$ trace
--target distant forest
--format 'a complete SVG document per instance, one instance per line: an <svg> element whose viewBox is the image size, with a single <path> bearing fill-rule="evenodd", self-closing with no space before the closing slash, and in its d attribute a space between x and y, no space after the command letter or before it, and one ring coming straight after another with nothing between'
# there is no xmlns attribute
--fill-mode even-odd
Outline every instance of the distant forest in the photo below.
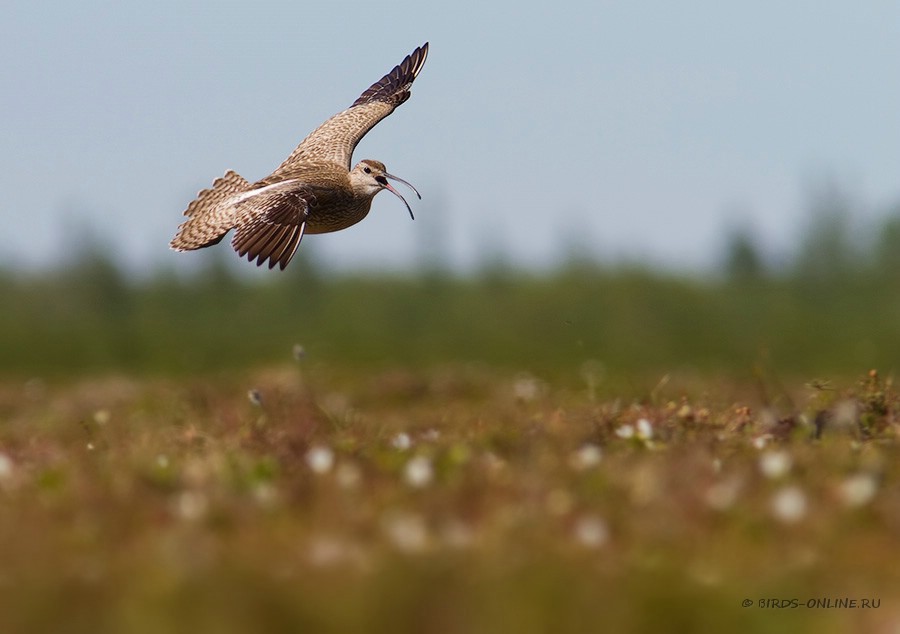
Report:
<svg viewBox="0 0 900 634"><path fill-rule="evenodd" d="M102 244L91 245L60 270L36 274L0 269L0 375L25 377L117 372L156 373L218 372L291 361L292 350L302 345L309 363L390 365L399 364L484 363L550 374L575 375L585 363L598 364L610 372L682 371L744 375L763 365L788 374L857 375L874 366L887 373L900 368L900 204L875 227L862 230L853 224L852 206L836 192L816 200L805 231L788 256L769 261L750 231L736 229L724 241L720 268L712 274L694 277L630 265L601 265L580 249L553 271L523 273L499 257L472 274L456 275L435 262L408 273L327 273L301 251L286 271L252 279L234 273L227 248L205 270L185 277L163 269L137 280L127 276L106 254Z"/></svg>

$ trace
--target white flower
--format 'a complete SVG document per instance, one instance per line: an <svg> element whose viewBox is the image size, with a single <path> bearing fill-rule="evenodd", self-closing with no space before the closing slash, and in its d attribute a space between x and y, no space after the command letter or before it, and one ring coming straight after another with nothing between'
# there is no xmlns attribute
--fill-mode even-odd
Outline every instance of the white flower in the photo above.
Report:
<svg viewBox="0 0 900 634"><path fill-rule="evenodd" d="M7 454L0 452L0 481L6 480L12 477L14 464L11 458Z"/></svg>
<svg viewBox="0 0 900 634"><path fill-rule="evenodd" d="M187 490L182 492L177 498L175 508L178 515L184 520L193 521L200 519L205 515L209 505L207 497L202 493L197 491Z"/></svg>
<svg viewBox="0 0 900 634"><path fill-rule="evenodd" d="M430 459L424 456L415 456L405 464L404 476L407 484L415 488L423 488L429 485L433 478L433 468Z"/></svg>
<svg viewBox="0 0 900 634"><path fill-rule="evenodd" d="M407 433L401 432L394 436L391 440L391 445L396 449L402 451L406 451L412 446L412 442L410 437Z"/></svg>
<svg viewBox="0 0 900 634"><path fill-rule="evenodd" d="M441 432L437 429L432 428L427 430L421 434L421 439L426 442L437 442L441 436Z"/></svg>
<svg viewBox="0 0 900 634"><path fill-rule="evenodd" d="M845 399L835 404L833 408L833 414L826 424L826 430L831 430L840 431L853 435L858 428L859 414L859 406L856 400L852 399Z"/></svg>
<svg viewBox="0 0 900 634"><path fill-rule="evenodd" d="M872 500L877 492L878 484L874 476L866 473L859 473L849 477L842 482L839 489L839 493L842 500L845 505L851 507L857 507L864 506Z"/></svg>
<svg viewBox="0 0 900 634"><path fill-rule="evenodd" d="M787 486L776 492L771 501L771 506L772 512L776 519L787 524L793 524L799 522L806 514L808 505L806 496L801 488L797 486Z"/></svg>
<svg viewBox="0 0 900 634"><path fill-rule="evenodd" d="M630 424L624 424L619 427L615 430L615 434L619 437L625 439L632 439L635 435L635 428Z"/></svg>
<svg viewBox="0 0 900 634"><path fill-rule="evenodd" d="M568 461L571 468L578 471L584 471L596 466L600 463L602 456L601 448L593 444L585 444L571 454Z"/></svg>
<svg viewBox="0 0 900 634"><path fill-rule="evenodd" d="M308 450L305 456L306 463L313 472L317 474L323 474L330 471L334 463L334 453L328 446L314 446Z"/></svg>
<svg viewBox="0 0 900 634"><path fill-rule="evenodd" d="M777 479L786 475L790 470L792 466L792 459L790 455L787 451L777 450L779 451L767 451L760 456L758 464L761 473L766 477L770 479Z"/></svg>
<svg viewBox="0 0 900 634"><path fill-rule="evenodd" d="M607 543L609 536L609 532L606 524L600 517L593 515L588 515L578 519L574 527L574 537L581 545L590 548L597 548Z"/></svg>
<svg viewBox="0 0 900 634"><path fill-rule="evenodd" d="M642 418L637 421L636 427L637 429L637 436L640 440L644 440L644 441L652 439L653 435L653 428L649 420Z"/></svg>
<svg viewBox="0 0 900 634"><path fill-rule="evenodd" d="M424 519L416 514L405 512L398 512L387 515L381 521L382 529L391 543L401 551L410 552L422 552L428 545L429 535Z"/></svg>
<svg viewBox="0 0 900 634"><path fill-rule="evenodd" d="M754 447L758 450L764 449L772 438L772 434L764 434L754 438L752 443Z"/></svg>
<svg viewBox="0 0 900 634"><path fill-rule="evenodd" d="M526 402L535 400L540 394L542 386L539 380L530 375L522 374L514 381L513 388L514 396L519 400Z"/></svg>

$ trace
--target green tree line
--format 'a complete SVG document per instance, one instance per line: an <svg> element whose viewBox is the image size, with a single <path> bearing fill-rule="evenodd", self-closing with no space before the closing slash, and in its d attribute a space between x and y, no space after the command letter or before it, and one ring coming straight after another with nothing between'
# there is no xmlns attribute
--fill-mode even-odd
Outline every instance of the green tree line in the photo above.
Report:
<svg viewBox="0 0 900 634"><path fill-rule="evenodd" d="M540 273L518 271L507 265L487 265L475 274L455 275L435 266L406 274L326 274L302 254L285 272L251 280L234 275L219 259L201 273L184 278L163 270L141 279L131 279L96 244L60 270L38 274L0 271L0 375L19 376L114 372L161 373L215 372L289 361L294 346L303 346L309 359L358 366L389 366L394 364L483 363L547 372L568 371L589 361L619 372L653 372L686 369L699 372L745 373L762 362L786 373L858 373L873 366L891 372L900 358L900 208L862 241L850 236L847 210L839 205L813 215L791 258L778 265L767 262L751 234L737 231L727 241L720 274L694 277L629 266L602 266L579 254L554 270Z"/></svg>

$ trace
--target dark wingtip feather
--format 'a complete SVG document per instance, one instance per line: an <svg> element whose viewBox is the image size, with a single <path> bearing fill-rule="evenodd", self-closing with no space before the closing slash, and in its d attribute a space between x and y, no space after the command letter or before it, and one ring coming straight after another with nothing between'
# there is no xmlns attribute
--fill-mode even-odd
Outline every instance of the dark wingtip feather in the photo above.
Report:
<svg viewBox="0 0 900 634"><path fill-rule="evenodd" d="M380 80L371 86L355 101L351 107L375 101L386 101L398 105L407 100L410 95L409 88L421 70L427 57L429 46L427 41L404 58L402 62L396 66Z"/></svg>

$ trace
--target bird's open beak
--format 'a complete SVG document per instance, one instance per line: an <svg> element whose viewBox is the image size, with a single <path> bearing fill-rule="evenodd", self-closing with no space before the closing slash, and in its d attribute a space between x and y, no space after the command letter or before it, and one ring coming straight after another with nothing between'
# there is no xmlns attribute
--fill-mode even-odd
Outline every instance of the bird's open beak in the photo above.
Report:
<svg viewBox="0 0 900 634"><path fill-rule="evenodd" d="M412 219L414 220L414 216L411 207L405 199L392 185L388 183L386 179L382 181L380 178L375 180L378 180L384 187L386 189L402 200L406 206ZM384 177L395 180L409 187L417 196L420 200L422 197L412 184L396 176L384 172Z"/></svg>

